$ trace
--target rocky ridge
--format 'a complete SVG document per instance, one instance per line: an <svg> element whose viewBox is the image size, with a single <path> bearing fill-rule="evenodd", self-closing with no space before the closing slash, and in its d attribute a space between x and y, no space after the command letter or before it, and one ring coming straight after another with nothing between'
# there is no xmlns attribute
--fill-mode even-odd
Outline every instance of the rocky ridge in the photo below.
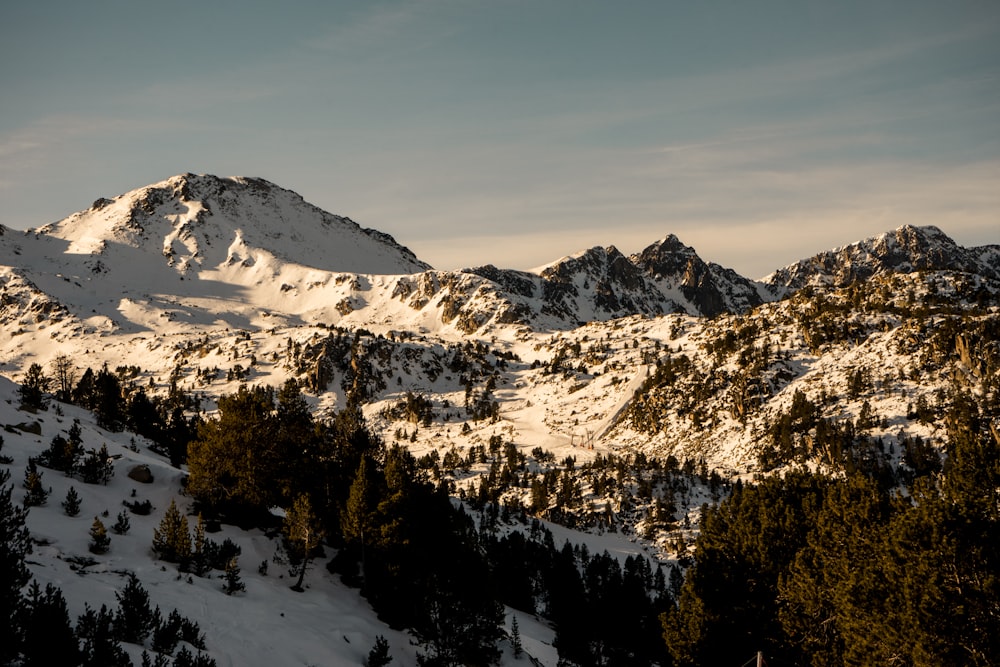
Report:
<svg viewBox="0 0 1000 667"><path fill-rule="evenodd" d="M908 404L943 387L970 365L961 359L992 354L985 342L936 341L942 349L966 351L930 370L929 333L963 319L989 327L998 315L998 247L962 248L936 228L906 227L798 262L757 283L707 261L671 234L629 258L613 247L591 248L528 273L487 266L461 271L434 271L389 238L317 209L267 181L183 175L95 205L58 223L24 233L5 230L0 238L0 311L2 372L15 379L33 360L48 366L57 355L68 354L81 366L138 367L151 393L178 381L211 399L246 382L277 384L292 376L304 381L318 409L341 407L349 390L363 386L368 410L387 435L401 428L396 420L380 416L405 394L422 395L438 408L412 446L425 452L451 440L454 420L475 415L457 444L467 447L501 432L527 449L542 446L584 456L603 449L702 458L727 470L754 470L768 464L768 427L799 392L815 401L822 386L828 414L854 414L866 399L893 425L878 436L897 443L925 429L909 417ZM865 385L870 394L839 400L849 374L890 364L908 401L893 400L887 378ZM346 270L370 265L395 273ZM477 359L474 374L462 359Z"/></svg>

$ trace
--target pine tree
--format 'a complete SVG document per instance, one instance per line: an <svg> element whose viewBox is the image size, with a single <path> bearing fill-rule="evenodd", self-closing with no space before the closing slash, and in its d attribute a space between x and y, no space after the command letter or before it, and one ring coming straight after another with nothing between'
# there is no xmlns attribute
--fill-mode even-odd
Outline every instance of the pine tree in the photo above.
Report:
<svg viewBox="0 0 1000 667"><path fill-rule="evenodd" d="M197 623L187 618L181 618L181 640L200 650L206 650L205 637Z"/></svg>
<svg viewBox="0 0 1000 667"><path fill-rule="evenodd" d="M132 663L127 654L115 638L113 630L113 616L104 604L98 613L85 604L85 613L78 618L76 629L77 636L83 643L83 667L132 667Z"/></svg>
<svg viewBox="0 0 1000 667"><path fill-rule="evenodd" d="M46 467L71 475L76 471L81 450L79 445L57 433L50 443L49 448L40 455L39 462Z"/></svg>
<svg viewBox="0 0 1000 667"><path fill-rule="evenodd" d="M91 541L89 545L89 550L95 554L103 554L108 551L111 541L108 535L105 527L98 517L95 517L90 532Z"/></svg>
<svg viewBox="0 0 1000 667"><path fill-rule="evenodd" d="M74 419L73 423L67 433L67 440L73 460L74 467L83 451L82 430L78 419Z"/></svg>
<svg viewBox="0 0 1000 667"><path fill-rule="evenodd" d="M370 469L372 478L375 478L374 463L366 456L361 456L356 473L350 487L346 506L340 517L340 526L343 537L353 549L359 549L362 567L362 577L366 577L366 546L376 541L375 516L378 499L375 484L369 481Z"/></svg>
<svg viewBox="0 0 1000 667"><path fill-rule="evenodd" d="M364 663L364 667L386 667L392 662L392 658L389 652L389 645L384 636L380 635L376 637L375 643L371 649Z"/></svg>
<svg viewBox="0 0 1000 667"><path fill-rule="evenodd" d="M148 652L144 650L142 654L141 663L141 667L171 667L171 661L167 656L160 653L156 653L155 657L151 659Z"/></svg>
<svg viewBox="0 0 1000 667"><path fill-rule="evenodd" d="M28 582L30 574L25 565L25 559L32 551L30 535L25 525L27 510L15 505L12 501L13 486L7 484L11 474L5 469L0 469L0 619L13 619L18 606L22 587ZM17 629L13 623L3 621L0 625L0 664L5 664L16 657L18 644L17 639Z"/></svg>
<svg viewBox="0 0 1000 667"><path fill-rule="evenodd" d="M213 659L200 652L196 655L192 654L190 650L183 646L176 655L173 663L173 667L215 667L216 663Z"/></svg>
<svg viewBox="0 0 1000 667"><path fill-rule="evenodd" d="M175 608L170 614L166 620L160 619L154 626L152 638L152 649L158 653L168 654L172 654L180 640L180 635L182 627L182 618Z"/></svg>
<svg viewBox="0 0 1000 667"><path fill-rule="evenodd" d="M173 667L194 667L194 656L188 648L182 646L174 658Z"/></svg>
<svg viewBox="0 0 1000 667"><path fill-rule="evenodd" d="M187 492L209 513L224 512L233 520L252 520L267 512L267 508L281 498L280 480L283 466L289 464L275 454L276 423L273 391L270 387L256 386L250 389L242 385L236 394L220 397L218 401L219 416L201 423L196 438L189 443Z"/></svg>
<svg viewBox="0 0 1000 667"><path fill-rule="evenodd" d="M117 534L124 535L128 533L130 529L130 522L128 514L125 510L121 510L117 516L115 524L112 526L112 530Z"/></svg>
<svg viewBox="0 0 1000 667"><path fill-rule="evenodd" d="M46 408L45 392L47 392L52 380L45 375L41 366L36 363L32 363L22 379L22 382L18 390L21 409L32 411Z"/></svg>
<svg viewBox="0 0 1000 667"><path fill-rule="evenodd" d="M235 557L230 559L225 568L225 583L223 587L224 592L228 595L232 595L237 592L246 591L245 586L240 577L240 569L238 565L238 561Z"/></svg>
<svg viewBox="0 0 1000 667"><path fill-rule="evenodd" d="M517 618L513 617L512 619L510 637L515 659L519 659L523 652L523 648Z"/></svg>
<svg viewBox="0 0 1000 667"><path fill-rule="evenodd" d="M199 576L203 576L211 567L206 549L206 539L203 515L199 512L194 531L193 550L191 561L190 570Z"/></svg>
<svg viewBox="0 0 1000 667"><path fill-rule="evenodd" d="M42 473L38 471L34 459L29 459L28 465L25 472L24 486L27 491L23 502L25 507L41 506L47 502L48 491L44 487L42 483Z"/></svg>
<svg viewBox="0 0 1000 667"><path fill-rule="evenodd" d="M313 551L319 545L322 535L318 521L313 512L311 504L307 496L298 496L292 506L286 514L283 529L285 536L299 561L298 570L298 579L292 589L298 592L302 591L302 584L308 564Z"/></svg>
<svg viewBox="0 0 1000 667"><path fill-rule="evenodd" d="M56 665L77 665L81 657L77 640L70 619L66 603L61 590L51 584L47 584L43 594L36 580L30 586L18 619L23 635L22 651L24 667L50 667Z"/></svg>
<svg viewBox="0 0 1000 667"><path fill-rule="evenodd" d="M82 375L72 391L72 400L75 404L87 409L92 410L94 406L94 373L91 368L87 368Z"/></svg>
<svg viewBox="0 0 1000 667"><path fill-rule="evenodd" d="M280 497L275 499L283 506L287 506L302 489L302 480L314 475L311 458L301 454L314 447L317 440L315 423L308 404L301 393L301 388L297 380L289 378L277 393L277 404L275 413L276 431L273 456L275 463L274 484L280 491Z"/></svg>
<svg viewBox="0 0 1000 667"><path fill-rule="evenodd" d="M52 362L52 366L54 373L54 380L56 384L56 396L59 401L66 402L70 400L71 393L75 380L76 370L71 358L65 354L58 354Z"/></svg>
<svg viewBox="0 0 1000 667"><path fill-rule="evenodd" d="M154 529L153 548L160 558L168 562L186 563L191 554L191 543L187 520L180 512L173 499L158 528Z"/></svg>
<svg viewBox="0 0 1000 667"><path fill-rule="evenodd" d="M113 460L108 452L106 444L102 444L101 448L98 450L91 449L84 457L79 467L81 479L86 483L91 484L107 484L110 480L114 473Z"/></svg>
<svg viewBox="0 0 1000 667"><path fill-rule="evenodd" d="M113 627L115 636L119 641L135 644L141 644L150 634L154 626L154 618L157 613L151 608L148 594L134 573L130 573L128 582L121 592L115 593L119 605L114 617Z"/></svg>
<svg viewBox="0 0 1000 667"><path fill-rule="evenodd" d="M166 443L171 465L178 468L187 461L187 447L193 437L200 419L197 415L190 422L185 418L183 408L178 406L172 410L166 425Z"/></svg>
<svg viewBox="0 0 1000 667"><path fill-rule="evenodd" d="M92 408L97 418L98 425L110 431L121 431L124 421L125 404L121 384L117 376L105 364L94 379L93 389Z"/></svg>
<svg viewBox="0 0 1000 667"><path fill-rule="evenodd" d="M79 495L73 486L71 486L68 491L62 506L66 514L71 517L79 516L81 503Z"/></svg>

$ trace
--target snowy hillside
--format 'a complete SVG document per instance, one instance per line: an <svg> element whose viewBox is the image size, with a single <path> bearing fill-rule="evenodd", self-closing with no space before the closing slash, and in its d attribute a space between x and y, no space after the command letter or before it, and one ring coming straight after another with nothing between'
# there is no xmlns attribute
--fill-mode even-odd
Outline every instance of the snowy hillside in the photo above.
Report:
<svg viewBox="0 0 1000 667"><path fill-rule="evenodd" d="M175 382L211 401L245 382L278 386L291 376L306 380L316 405L328 411L341 406L360 372L366 374L368 411L375 416L408 392L467 408L470 397L496 405L492 424L473 423L459 438L451 423L433 421L416 440L473 444L501 430L523 447L563 448L584 442L611 452L638 446L649 452L683 454L734 470L756 469L759 442L772 414L799 390L811 395L820 384L835 396L840 379L856 366L877 367L908 333L899 309L931 298L948 299L960 310L996 304L996 247L964 249L937 229L907 227L802 261L755 283L702 258L671 234L629 258L612 247L586 250L527 273L488 266L459 272L432 271L389 238L313 208L293 193L257 179L226 179L188 174L124 195L31 233L5 231L0 240L0 371L15 379L34 361L46 367L60 354L74 359L78 374L88 367L132 368L130 380L156 394ZM633 430L637 418L628 410L637 391L660 365L680 356L689 360L691 382L713 396L695 414L678 403L661 414L659 428ZM841 311L827 327L848 327L857 333L826 345L816 343L816 318L803 314L818 307L812 294L775 303L777 297L807 284L829 289L864 284L870 309L895 308L891 313ZM716 347L734 331L744 331L738 345L766 349L757 366L746 368L750 353L727 360ZM485 349L477 376L455 365L457 353L472 343ZM920 348L893 362L902 367L920 367Z"/></svg>
<svg viewBox="0 0 1000 667"><path fill-rule="evenodd" d="M35 230L37 235L60 240L66 245L61 254L99 256L105 268L132 258L115 256L116 252L128 248L142 252L149 262L155 257L181 275L239 264L250 267L273 258L326 271L380 274L412 273L430 268L384 233L362 228L349 219L332 215L312 206L295 193L258 178L224 178L208 175L183 174L111 199L97 199L91 208Z"/></svg>
<svg viewBox="0 0 1000 667"><path fill-rule="evenodd" d="M175 565L158 560L152 546L154 533L172 500L185 510L192 505L180 486L184 475L160 455L148 451L146 439L127 432L114 433L98 427L88 411L62 404L34 414L17 409L16 385L0 377L0 424L4 425L0 449L14 488L13 499L19 506L27 492L20 484L29 457L37 457L57 434L66 437L74 424L78 424L84 449L107 447L114 473L106 484L88 484L47 468L39 468L47 495L44 504L29 509L27 524L35 546L27 561L30 573L40 585L53 584L63 591L73 621L85 612L85 604L95 609L105 604L112 609L130 574L136 575L164 616L175 610L197 624L205 637L205 653L221 666L316 665L360 665L379 636L387 638L394 665L416 665L419 648L413 635L394 630L378 619L366 600L319 564L307 572L305 593L292 592L288 563L283 561L280 540L274 531L244 530L225 524L207 537L219 544L229 539L240 548L239 564L245 591L227 596L220 570L201 576L179 573ZM557 659L551 627L531 614L507 608L506 628L517 618L524 655L516 660L508 642L500 664L537 664L555 667ZM620 559L641 555L644 549L622 536L588 535L553 526L560 544L567 540L586 545L594 554L608 551ZM107 527L111 540L107 553L95 554L89 549L89 531L96 517ZM71 486L80 495L79 515L68 517L62 505ZM135 665L140 664L144 647L128 643L122 644ZM138 482L127 473L142 465L149 469L152 479ZM129 528L121 535L111 528L121 514L127 517ZM150 502L148 513L128 508Z"/></svg>
<svg viewBox="0 0 1000 667"><path fill-rule="evenodd" d="M362 594L321 565L310 571L306 594L291 593L275 530L223 527L212 539L238 544L247 591L232 598L221 592L221 573L189 580L153 558L149 541L172 498L189 511L194 500L181 491L187 467L160 455L170 448L154 439L179 429L181 453L198 433L183 426L216 419L240 388L297 387L310 414L333 421L355 408L386 447L401 446L414 457L413 467L470 509L494 548L511 534L533 535L535 549L545 542L532 520L552 531L545 558L570 541L569 567L606 567L594 555L605 552L641 580L637 600L661 605L680 592L681 571L691 565L704 505L722 502L737 485L773 471L809 470L834 477L861 472L892 488L937 471L954 429L952 414L977 402L982 431L1000 432L996 406L1000 331L1000 247L962 248L936 227L905 227L794 263L757 282L703 259L671 234L630 257L611 246L586 249L529 272L487 266L456 271L434 271L389 237L308 205L297 194L261 180L185 174L120 196L35 231L0 230L0 419L17 502L26 494L19 484L27 464L78 419L86 449L107 444L116 471L108 486L85 484L46 468L49 503L32 509L27 522L37 545L28 565L39 581L62 587L74 620L87 604L112 606L128 572L137 574L165 615L174 606L207 632L207 652L221 664L360 664L378 635L387 637L396 664L413 665L428 639L387 627ZM518 608L504 608L506 632L516 615L525 654L547 666L574 654L566 619L537 574ZM111 520L132 499L151 501L153 514L137 515L103 558L88 557L87 532L95 515ZM40 394L61 396L48 410L20 409L15 382L38 382ZM114 386L115 418L83 411L100 381ZM59 507L71 484L82 495L82 514L69 518ZM502 664L518 664L512 638L498 639ZM154 481L140 484L125 476L137 464L149 465ZM623 650L606 637L585 650L599 654ZM643 627L643 637L660 639L659 627ZM663 564L654 589L651 561ZM142 650L128 646L137 665ZM330 517L343 509L331 500Z"/></svg>

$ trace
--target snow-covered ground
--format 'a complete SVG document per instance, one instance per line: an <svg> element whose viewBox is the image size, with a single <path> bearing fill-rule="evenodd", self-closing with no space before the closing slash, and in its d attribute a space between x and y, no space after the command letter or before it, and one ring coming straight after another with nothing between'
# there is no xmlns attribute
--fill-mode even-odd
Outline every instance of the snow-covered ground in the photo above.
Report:
<svg viewBox="0 0 1000 667"><path fill-rule="evenodd" d="M25 464L78 417L88 449L105 443L118 458L111 484L95 488L44 470L44 484L52 489L47 506L32 509L28 523L38 543L29 565L40 582L62 586L75 618L87 603L112 605L127 572L137 572L165 614L175 607L201 625L219 665L359 664L379 634L388 638L398 664L415 664L417 650L410 637L381 625L364 599L318 565L308 574L305 594L292 593L282 567L272 563L266 576L257 567L275 554L275 543L259 532L226 528L212 539L239 543L246 593L227 597L218 577L186 579L152 557L152 530L173 498L186 508L178 471L126 435L99 430L89 415L69 405L32 415L19 411L13 385L33 362L50 374L57 356L70 359L77 378L87 368L119 369L151 394L164 393L173 379L211 414L217 398L246 383L279 386L291 377L306 380L327 361L336 368L306 398L320 415L344 407L348 373L368 363L381 385L366 397L365 416L388 444L398 440L418 456L486 446L495 435L527 455L538 448L582 464L607 454L644 454L699 463L732 479L752 476L773 420L789 409L798 392L821 404L826 419L854 420L866 401L878 418L866 433L900 455L901 441L917 436L940 446L943 434L911 416L914 402L933 399L953 374L969 372L949 349L946 362L928 362L925 330L891 313L859 307L837 315L835 340L817 343L807 332L824 299L847 300L847 294L767 303L747 314L695 317L672 310L696 311L689 282L699 271L715 280L728 306L769 301L796 286L834 284L861 271L892 303L957 295L959 283L996 310L995 248L962 249L935 228L905 228L798 263L772 275L769 287L704 263L672 236L651 247L645 258L624 258L614 248L585 250L530 272L504 272L488 266L466 272L435 272L390 238L309 206L295 194L261 180L184 175L106 201L38 231L0 230L0 425L38 422L41 436L11 426L3 434L18 501ZM674 395L657 409L655 428L640 428L628 418L634 397L664 360L689 359L691 368L679 382L690 394L705 389L698 412L679 408L687 396ZM680 556L665 533L644 542L631 533L586 534L551 525L556 540L586 544L593 554ZM109 525L133 493L157 507L149 517L133 516L129 535L112 535L111 551L82 570L73 560L87 556L88 531L95 515ZM526 652L547 666L557 663L550 630L542 621L517 615ZM693 538L700 504L712 499L707 489L695 485L675 512L672 537ZM736 387L757 347L766 361L751 380L762 387L751 410L738 417ZM392 412L410 394L429 400L434 417L419 425ZM77 518L66 517L59 506L71 483L82 496L83 510ZM473 418L464 404L472 396L496 405L495 418ZM155 480L146 486L127 479L126 471L140 462L151 466ZM940 260L957 270L932 277L903 272ZM737 329L754 332L728 352L717 352L719 341ZM331 360L323 350L338 335L349 342L341 358ZM863 370L868 378L861 392L848 392L851 375ZM642 271L675 264L680 272L643 277ZM480 464L459 481L467 488L488 467ZM455 370L450 363L460 356L472 366Z"/></svg>
<svg viewBox="0 0 1000 667"><path fill-rule="evenodd" d="M173 564L158 561L152 549L153 534L171 501L186 509L191 503L181 492L182 473L160 456L148 451L142 438L128 433L110 433L96 426L89 412L70 405L52 403L48 410L32 413L19 410L15 384L0 377L0 425L4 425L2 454L14 459L9 466L14 501L20 503L26 491L21 486L28 457L42 453L56 434L66 435L74 420L79 420L85 450L106 445L114 460L114 475L107 485L90 485L41 466L43 486L50 492L45 505L30 508L27 522L35 547L27 562L33 577L43 586L50 582L63 590L73 622L84 612L84 605L116 607L115 593L123 588L129 574L136 574L164 616L174 609L197 623L206 636L207 652L220 665L239 667L282 665L359 665L380 634L388 640L395 665L415 665L420 649L411 635L393 630L380 622L366 600L326 570L322 559L307 572L304 593L292 592L288 566L275 562L278 542L256 529L247 531L228 525L207 537L219 543L228 538L241 547L239 564L246 591L230 596L223 593L223 573L216 571L205 577L181 574ZM543 619L507 608L506 628L516 616L524 654L517 660L508 641L501 642L502 665L539 664L554 667L559 658L552 644L554 632ZM649 554L641 545L618 533L586 534L545 522L557 543L584 544L591 553L607 552L619 558ZM95 555L88 550L89 532L96 516L105 524L112 541L107 554ZM82 498L79 516L67 517L61 505L71 486ZM154 478L149 484L135 481L126 474L136 465L148 465ZM129 512L122 503L148 501L154 506L146 517ZM123 536L110 531L120 511L129 516L130 530ZM136 665L144 647L124 644ZM32 423L41 429L40 436L30 432ZM258 569L267 560L267 574ZM187 517L192 529L197 518Z"/></svg>

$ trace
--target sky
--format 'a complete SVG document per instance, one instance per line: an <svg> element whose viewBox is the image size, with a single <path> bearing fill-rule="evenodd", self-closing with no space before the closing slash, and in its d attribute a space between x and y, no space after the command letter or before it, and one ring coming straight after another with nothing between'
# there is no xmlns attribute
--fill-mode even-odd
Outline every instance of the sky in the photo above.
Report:
<svg viewBox="0 0 1000 667"><path fill-rule="evenodd" d="M115 195L186 172L262 177L298 193L315 205L391 235L440 270L482 265L526 269L599 244L634 253L672 232L706 258L754 278L807 256L908 224L935 224L963 245L1000 244L1000 4L994 0L728 2L537 0L314 1L212 0L171 2L6 0L0 7L0 224L17 229L41 226Z"/></svg>

